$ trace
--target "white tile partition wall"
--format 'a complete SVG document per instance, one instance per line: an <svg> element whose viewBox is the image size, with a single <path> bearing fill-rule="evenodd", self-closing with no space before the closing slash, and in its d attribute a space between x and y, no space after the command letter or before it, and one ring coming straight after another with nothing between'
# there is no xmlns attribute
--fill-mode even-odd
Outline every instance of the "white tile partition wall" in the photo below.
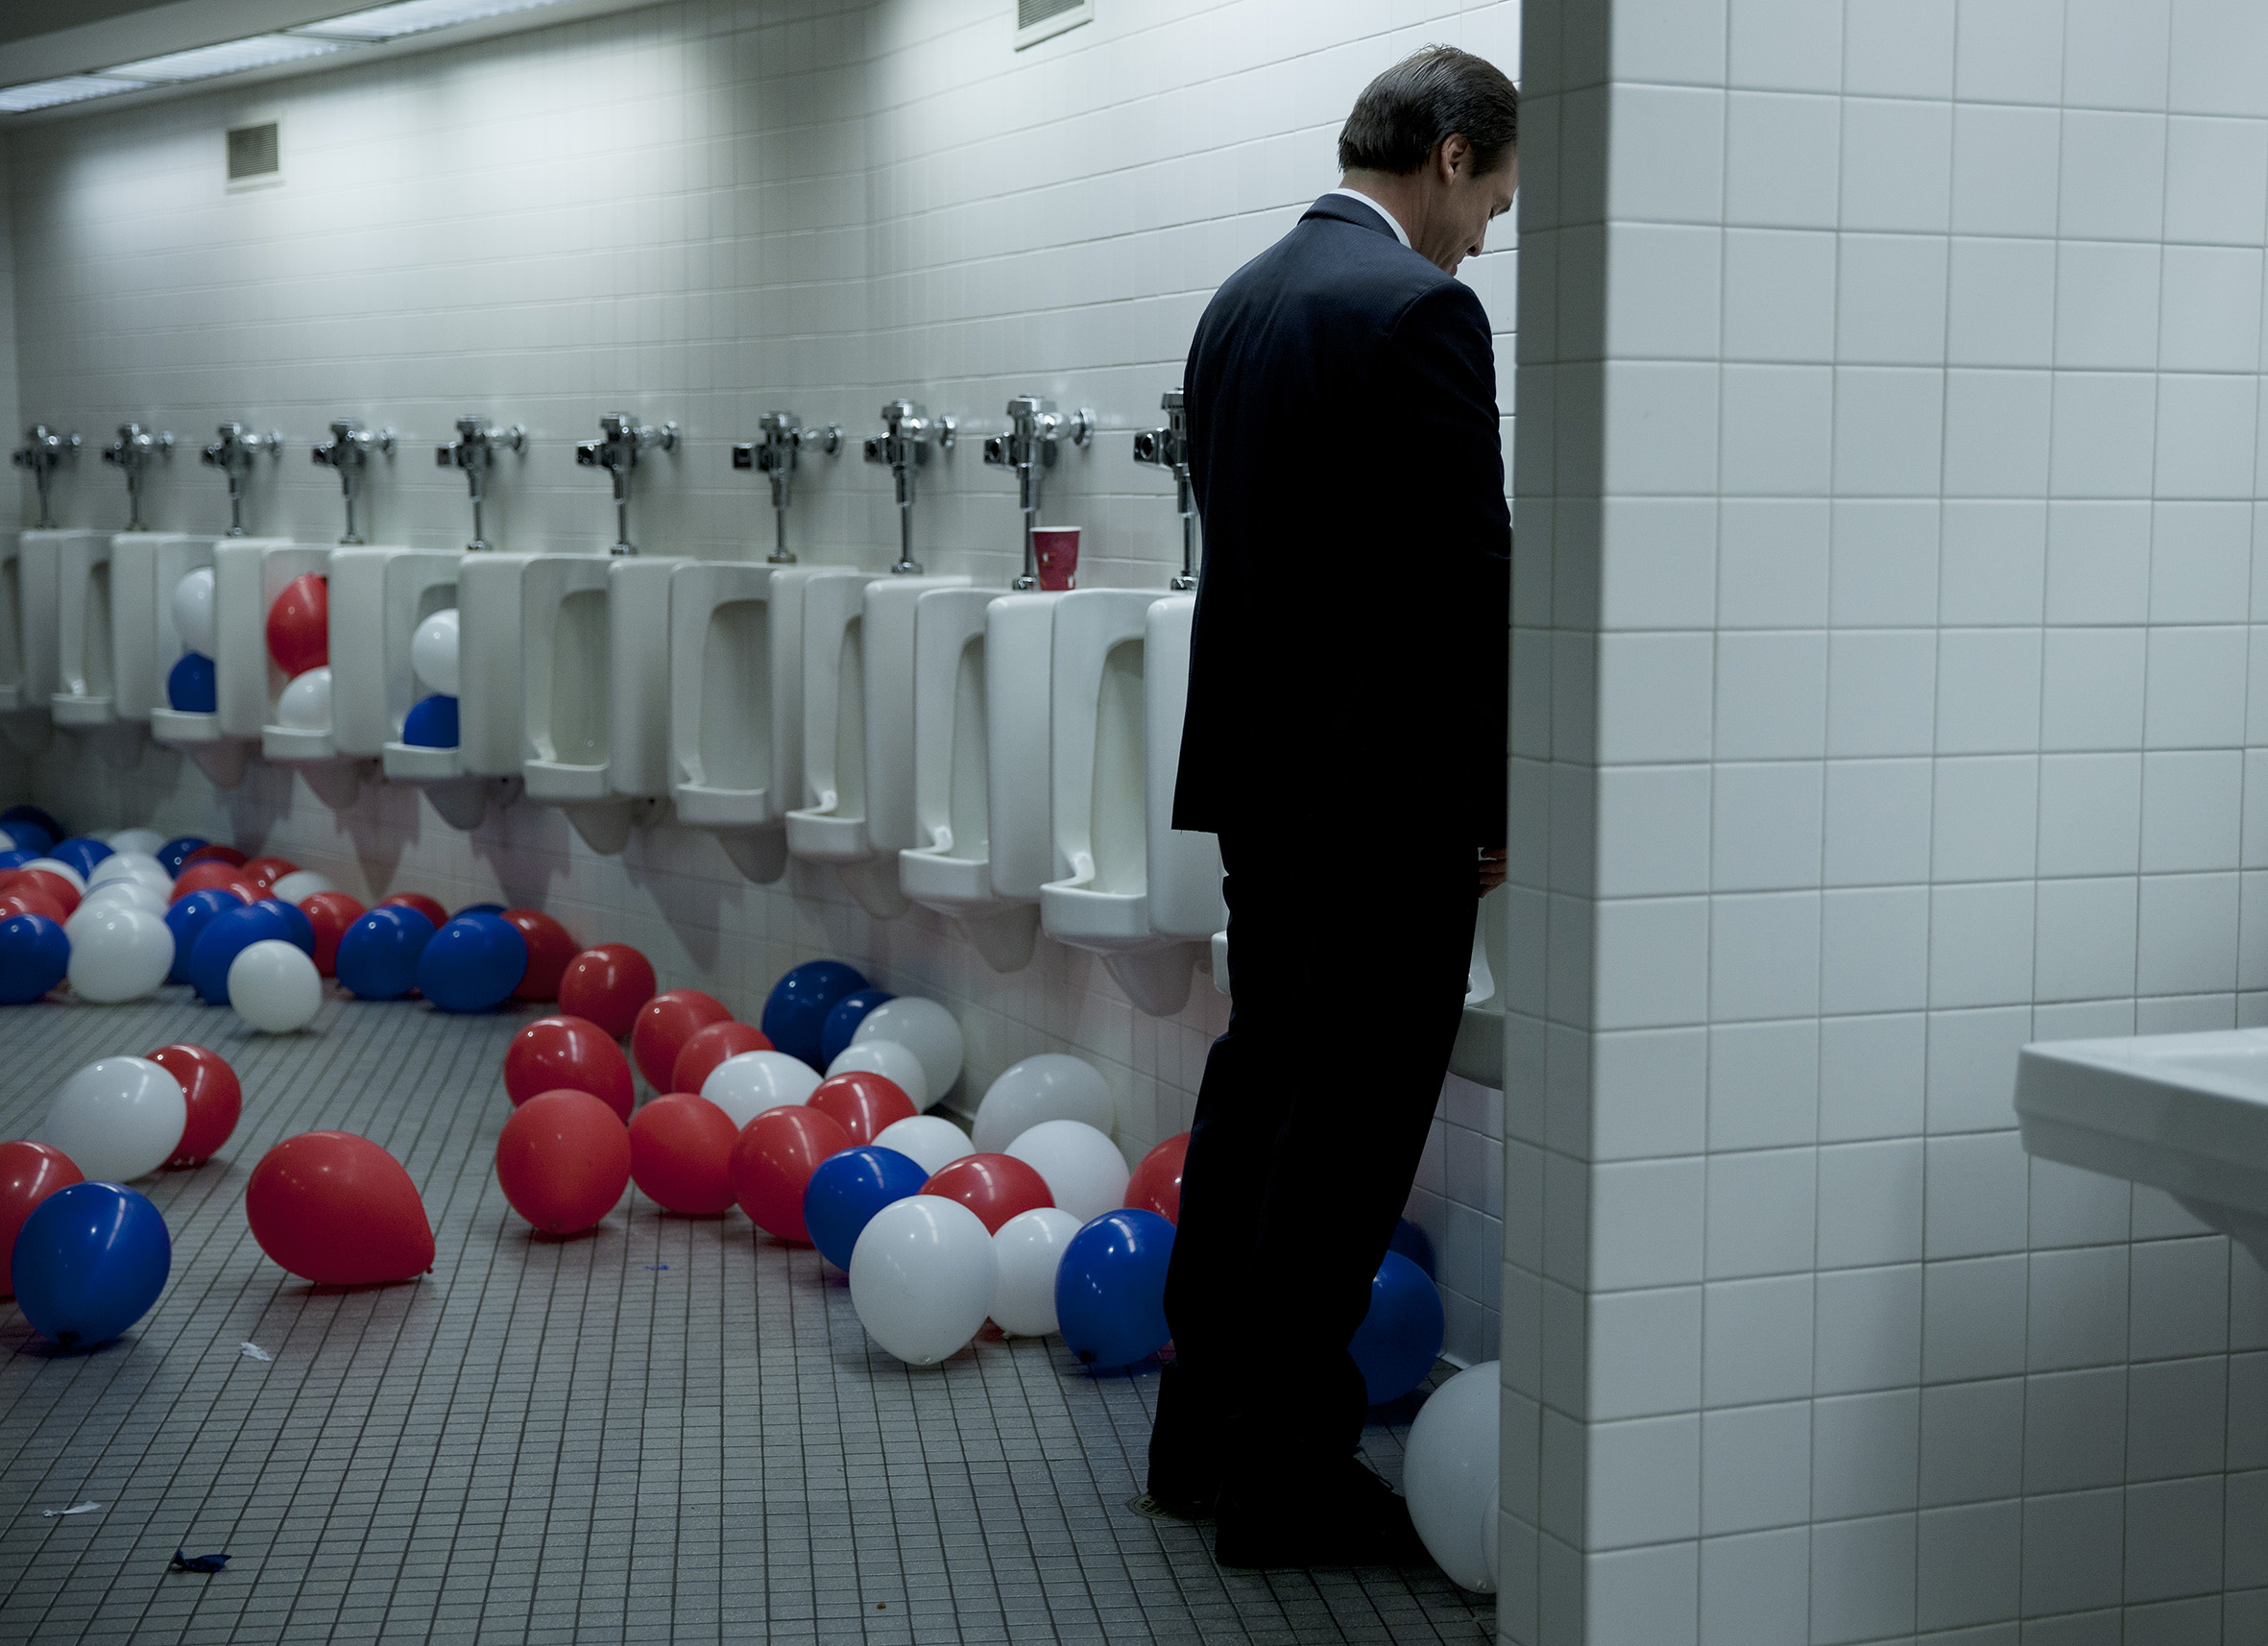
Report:
<svg viewBox="0 0 2268 1646"><path fill-rule="evenodd" d="M2268 240L2268 11L2245 0L1536 0L1527 10L1514 718L1521 989L1508 1156L1505 1639L1565 1646L1757 1646L1889 1640L2070 1646L2268 1638L2268 1276L2154 1191L2026 1160L2011 1106L2015 1049L2025 1040L2268 1022L2268 577L2256 549L2263 242Z"/></svg>
<svg viewBox="0 0 2268 1646"><path fill-rule="evenodd" d="M1012 477L980 465L980 438L1019 391L1098 408L1106 434L1050 478L1049 517L1086 527L1085 582L1160 588L1180 555L1170 480L1130 463L1128 429L1149 425L1211 289L1336 180L1331 148L1351 97L1376 69L1427 39L1448 38L1515 65L1516 5L1318 6L1311 0L1110 0L1093 24L1017 55L1006 0L686 0L436 54L17 130L8 160L22 405L95 439L128 418L176 431L183 443L150 492L154 525L215 531L226 522L223 484L193 453L223 417L295 437L252 484L252 529L327 543L340 529L336 479L307 462L307 439L342 414L404 431L403 451L371 476L372 541L450 546L470 530L463 483L425 452L465 411L529 425L531 453L498 462L489 529L506 548L600 549L614 535L604 478L573 468L569 447L612 408L682 424L686 448L640 469L633 526L649 548L759 558L771 545L761 479L730 472L727 448L774 405L845 426L844 455L805 460L792 528L807 559L885 565L896 537L886 474L857 458L881 400L903 393L965 420L958 450L923 472L918 534L929 568L1005 581L1019 542ZM872 923L821 874L750 887L704 835L664 830L612 859L592 857L555 813L525 807L463 837L404 790L373 792L337 819L280 770L218 794L171 755L117 775L63 738L37 769L38 797L78 821L192 827L288 854L352 887L545 902L581 933L643 945L670 983L709 984L745 1011L786 965L824 952L871 964L890 986L937 993L964 1015L973 1049L966 1104L1007 1061L1045 1048L1082 1051L1110 1074L1129 1150L1186 1126L1207 1042L1226 1014L1205 980L1176 1021L1136 1015L1094 959L1047 943L1028 971L998 978L932 914ZM1412 1208L1442 1248L1454 1353L1478 1360L1495 1352L1499 1100L1455 1082ZM229 194L219 175L225 126L279 116L284 184ZM59 483L60 519L122 523L118 477L89 459ZM1512 255L1508 250L1467 266L1508 335ZM1321 484L1332 441L1358 438L1356 407L1316 429Z"/></svg>

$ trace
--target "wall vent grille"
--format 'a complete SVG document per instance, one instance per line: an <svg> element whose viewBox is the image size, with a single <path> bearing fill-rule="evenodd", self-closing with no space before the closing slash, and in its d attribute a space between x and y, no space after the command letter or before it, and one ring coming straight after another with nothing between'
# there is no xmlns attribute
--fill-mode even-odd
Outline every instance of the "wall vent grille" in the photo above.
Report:
<svg viewBox="0 0 2268 1646"><path fill-rule="evenodd" d="M1020 50L1094 19L1094 0L1018 0L1015 49Z"/></svg>
<svg viewBox="0 0 2268 1646"><path fill-rule="evenodd" d="M231 184L274 180L280 172L278 122L269 122L231 129L227 132L227 178Z"/></svg>

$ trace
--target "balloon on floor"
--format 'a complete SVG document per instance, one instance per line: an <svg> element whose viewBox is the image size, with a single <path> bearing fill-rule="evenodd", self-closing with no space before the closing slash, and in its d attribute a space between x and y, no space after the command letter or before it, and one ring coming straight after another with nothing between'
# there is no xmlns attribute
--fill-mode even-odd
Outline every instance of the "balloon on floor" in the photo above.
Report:
<svg viewBox="0 0 2268 1646"><path fill-rule="evenodd" d="M1164 1140L1145 1154L1130 1176L1123 1197L1126 1205L1151 1211L1177 1224L1183 1170L1192 1134L1185 1131Z"/></svg>
<svg viewBox="0 0 2268 1646"><path fill-rule="evenodd" d="M374 1141L341 1131L313 1131L287 1139L271 1149L254 1169L246 1190L245 1206L249 1224L263 1252L286 1271L320 1285L367 1285L412 1279L431 1269L435 1253L434 1238L416 1186L399 1162Z"/></svg>
<svg viewBox="0 0 2268 1646"><path fill-rule="evenodd" d="M1164 1308L1165 1286L1175 1226L1152 1212L1122 1208L1104 1213L1085 1224L1068 1243L1055 1280L1055 1311L1064 1341L1084 1364L1108 1368L1128 1365L1157 1352L1170 1338Z"/></svg>
<svg viewBox="0 0 2268 1646"><path fill-rule="evenodd" d="M896 1041L872 1039L853 1042L825 1066L829 1077L847 1074L869 1073L882 1077L905 1094L918 1112L929 1106L930 1095L928 1073L918 1055Z"/></svg>
<svg viewBox="0 0 2268 1646"><path fill-rule="evenodd" d="M102 1058L76 1071L56 1093L43 1128L43 1139L61 1150L90 1178L123 1183L157 1171L174 1153L184 1136L187 1112L182 1087L166 1068L137 1055Z"/></svg>
<svg viewBox="0 0 2268 1646"><path fill-rule="evenodd" d="M1050 1206L1024 1212L1004 1222L992 1236L999 1275L991 1316L1003 1332L1012 1336L1044 1336L1058 1330L1054 1290L1063 1254L1081 1225L1074 1215Z"/></svg>
<svg viewBox="0 0 2268 1646"><path fill-rule="evenodd" d="M824 1158L809 1175L800 1212L809 1240L829 1262L847 1271L859 1237L868 1222L884 1207L919 1193L929 1174L919 1163L892 1149L878 1144L841 1150Z"/></svg>
<svg viewBox="0 0 2268 1646"><path fill-rule="evenodd" d="M639 951L626 943L606 943L583 950L568 962L557 985L561 1011L594 1021L612 1037L618 1041L631 1033L639 1010L656 995L657 981L653 966Z"/></svg>
<svg viewBox="0 0 2268 1646"><path fill-rule="evenodd" d="M888 1126L917 1114L912 1101L896 1083L870 1072L857 1071L834 1075L820 1082L807 1101L808 1105L836 1119L856 1146L870 1143Z"/></svg>
<svg viewBox="0 0 2268 1646"><path fill-rule="evenodd" d="M631 1178L641 1193L668 1212L690 1216L715 1215L729 1210L736 1202L729 1167L738 1134L725 1113L695 1094L676 1093L658 1097L638 1109L629 1122L628 1134L631 1150Z"/></svg>
<svg viewBox="0 0 2268 1646"><path fill-rule="evenodd" d="M1399 1398L1418 1387L1432 1371L1444 1343L1445 1316L1435 1282L1410 1258L1388 1250L1375 1274L1368 1309L1348 1348L1363 1377L1369 1403L1377 1406Z"/></svg>
<svg viewBox="0 0 2268 1646"><path fill-rule="evenodd" d="M912 1365L932 1365L966 1347L991 1312L998 1270L989 1232L975 1212L957 1201L921 1193L881 1207L858 1235L848 1268L852 1303L870 1335L888 1352Z"/></svg>
<svg viewBox="0 0 2268 1646"><path fill-rule="evenodd" d="M618 1044L598 1027L581 1018L561 1014L539 1019L518 1031L507 1048L503 1063L503 1077L507 1095L516 1106L541 1092L563 1088L583 1090L606 1102L625 1123L632 1115L634 1089L628 1062Z"/></svg>
<svg viewBox="0 0 2268 1646"><path fill-rule="evenodd" d="M51 1195L84 1179L77 1166L60 1150L48 1144L25 1140L0 1143L0 1294L11 1291L8 1266L17 1234L35 1208Z"/></svg>
<svg viewBox="0 0 2268 1646"><path fill-rule="evenodd" d="M1050 1052L1030 1056L1007 1067L988 1087L977 1107L973 1127L975 1147L985 1151L1003 1151L1019 1135L1047 1120L1075 1120L1107 1133L1116 1119L1112 1096L1102 1075L1083 1058Z"/></svg>
<svg viewBox="0 0 2268 1646"><path fill-rule="evenodd" d="M694 988L668 990L655 996L639 1008L630 1032L632 1058L651 1088L660 1095L679 1089L670 1084L676 1061L687 1040L700 1029L733 1018L730 1009L712 996Z"/></svg>
<svg viewBox="0 0 2268 1646"><path fill-rule="evenodd" d="M36 1329L64 1348L89 1347L115 1339L141 1319L157 1301L170 1273L171 1241L162 1217L145 1197L113 1181L83 1181L48 1195L26 1218L11 1248L11 1272L17 1307Z"/></svg>
<svg viewBox="0 0 2268 1646"><path fill-rule="evenodd" d="M828 1115L805 1105L786 1105L760 1114L740 1129L729 1161L729 1174L736 1202L756 1225L777 1238L800 1245L815 1240L808 1222L811 1207L810 1188L824 1163L852 1151L847 1132ZM822 1212L832 1216L832 1197ZM905 1174L920 1172L907 1161ZM846 1257L850 1244L841 1245Z"/></svg>
<svg viewBox="0 0 2268 1646"><path fill-rule="evenodd" d="M777 1049L818 1069L826 1067L822 1052L824 1028L831 1012L846 996L868 985L863 976L847 964L823 958L793 967L777 981L767 997L760 1018L760 1027Z"/></svg>
<svg viewBox="0 0 2268 1646"><path fill-rule="evenodd" d="M498 1182L512 1208L538 1229L553 1235L570 1235L594 1226L622 1199L631 1179L633 1149L621 1118L603 1101L581 1091L565 1089L537 1094L514 1109L498 1139L495 1157Z"/></svg>
<svg viewBox="0 0 2268 1646"><path fill-rule="evenodd" d="M208 1159L232 1134L241 1113L241 1084L231 1065L216 1052L191 1043L172 1043L150 1052L146 1057L174 1077L182 1089L186 1114L183 1132L172 1154L164 1164L168 1167L194 1167Z"/></svg>
<svg viewBox="0 0 2268 1646"><path fill-rule="evenodd" d="M901 1152L919 1163L926 1174L932 1174L972 1151L968 1136L942 1116L919 1115L892 1123L874 1138L876 1146Z"/></svg>
<svg viewBox="0 0 2268 1646"><path fill-rule="evenodd" d="M1429 1553L1453 1583L1479 1593L1495 1593L1499 1472L1500 1363L1492 1360L1464 1369L1435 1390L1417 1415L1405 1445L1404 1490L1413 1526Z"/></svg>
<svg viewBox="0 0 2268 1646"><path fill-rule="evenodd" d="M1047 1182L1055 1204L1088 1221L1125 1203L1129 1174L1123 1156L1108 1136L1094 1126L1074 1120L1044 1121L1019 1135L1003 1151L1032 1166Z"/></svg>
<svg viewBox="0 0 2268 1646"><path fill-rule="evenodd" d="M960 1027L948 1008L935 1001L915 997L898 997L880 1004L862 1017L852 1035L852 1048L872 1040L893 1041L907 1048L921 1060L928 1079L927 1101L916 1099L924 1109L943 1099L958 1079L965 1057L965 1042Z"/></svg>
<svg viewBox="0 0 2268 1646"><path fill-rule="evenodd" d="M989 1234L996 1233L1011 1219L1026 1211L1053 1207L1046 1182L1032 1167L1013 1157L997 1153L969 1153L952 1161L934 1173L924 1186L923 1194L958 1201L977 1216Z"/></svg>

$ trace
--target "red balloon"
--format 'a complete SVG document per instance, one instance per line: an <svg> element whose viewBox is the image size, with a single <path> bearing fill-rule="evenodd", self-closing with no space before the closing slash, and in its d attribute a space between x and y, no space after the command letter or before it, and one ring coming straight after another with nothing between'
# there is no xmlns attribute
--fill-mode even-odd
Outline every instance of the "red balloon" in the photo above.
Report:
<svg viewBox="0 0 2268 1646"><path fill-rule="evenodd" d="M530 959L512 998L528 1001L551 1001L557 998L560 979L580 946L555 918L537 909L516 908L505 910L501 917L518 929L527 945Z"/></svg>
<svg viewBox="0 0 2268 1646"><path fill-rule="evenodd" d="M60 926L69 917L60 904L27 881L0 892L0 921L20 914L37 914L52 920Z"/></svg>
<svg viewBox="0 0 2268 1646"><path fill-rule="evenodd" d="M757 1115L741 1130L730 1156L730 1179L737 1204L760 1228L782 1240L808 1245L810 1238L803 1215L804 1193L814 1172L827 1157L852 1147L847 1132L830 1117L806 1105L784 1105Z"/></svg>
<svg viewBox="0 0 2268 1646"><path fill-rule="evenodd" d="M517 1108L504 1126L496 1150L497 1178L510 1205L538 1229L556 1235L573 1234L593 1227L620 1201L630 1182L633 1148L620 1117L602 1101L577 1089L541 1092Z"/></svg>
<svg viewBox="0 0 2268 1646"><path fill-rule="evenodd" d="M697 1029L687 1040L678 1054L668 1085L674 1091L699 1093L709 1075L727 1058L748 1051L773 1050L772 1042L754 1025L728 1020Z"/></svg>
<svg viewBox="0 0 2268 1646"><path fill-rule="evenodd" d="M264 856L248 860L241 866L244 876L264 890L271 888L275 881L287 874L298 872L299 865L279 857Z"/></svg>
<svg viewBox="0 0 2268 1646"><path fill-rule="evenodd" d="M295 676L327 665L327 579L314 573L303 573L292 579L270 608L265 628L269 654L287 676Z"/></svg>
<svg viewBox="0 0 2268 1646"><path fill-rule="evenodd" d="M425 915L437 931L449 919L447 912L439 902L422 894L412 892L403 892L390 895L381 899L375 907L405 907L414 908Z"/></svg>
<svg viewBox="0 0 2268 1646"><path fill-rule="evenodd" d="M214 861L240 868L248 861L247 854L234 847L223 844L207 844L187 854L181 862L183 870L202 862Z"/></svg>
<svg viewBox="0 0 2268 1646"><path fill-rule="evenodd" d="M17 868L0 873L0 892L17 891L36 893L63 909L66 916L78 907L82 897L81 891L63 877L44 869Z"/></svg>
<svg viewBox="0 0 2268 1646"><path fill-rule="evenodd" d="M514 1036L504 1057L503 1074L507 1093L516 1108L542 1092L564 1088L583 1091L602 1101L624 1123L631 1117L635 1093L628 1061L616 1042L589 1021L565 1014L536 1020Z"/></svg>
<svg viewBox="0 0 2268 1646"><path fill-rule="evenodd" d="M374 1141L340 1131L314 1131L287 1139L269 1150L253 1172L245 1192L245 1209L254 1239L270 1258L290 1272L320 1285L368 1285L413 1279L432 1269L436 1244L416 1186L401 1164Z"/></svg>
<svg viewBox="0 0 2268 1646"><path fill-rule="evenodd" d="M669 1212L689 1215L714 1215L728 1210L736 1203L729 1166L737 1135L729 1117L715 1105L693 1094L675 1093L660 1097L640 1107L628 1124L632 1179L643 1194Z"/></svg>
<svg viewBox="0 0 2268 1646"><path fill-rule="evenodd" d="M830 1115L848 1132L854 1147L869 1144L882 1129L900 1120L911 1118L918 1112L909 1096L891 1079L871 1071L850 1071L823 1079L807 1101L810 1106Z"/></svg>
<svg viewBox="0 0 2268 1646"><path fill-rule="evenodd" d="M1183 1169L1191 1135L1186 1131L1164 1140L1146 1154L1130 1175L1123 1202L1125 1206L1151 1211L1177 1224Z"/></svg>
<svg viewBox="0 0 2268 1646"><path fill-rule="evenodd" d="M653 968L642 954L627 944L608 943L584 950L570 960L559 983L558 998L561 1010L593 1021L617 1040L631 1033L638 1011L655 996L657 984Z"/></svg>
<svg viewBox="0 0 2268 1646"><path fill-rule="evenodd" d="M188 1112L182 1138L166 1164L170 1167L194 1167L208 1159L230 1137L241 1114L241 1086L237 1076L226 1059L211 1050L189 1043L174 1043L146 1053L146 1058L166 1069L182 1087Z"/></svg>
<svg viewBox="0 0 2268 1646"><path fill-rule="evenodd" d="M350 894L333 890L310 894L297 906L314 928L315 947L313 956L320 976L334 977L337 947L346 931L366 912L364 906Z"/></svg>
<svg viewBox="0 0 2268 1646"><path fill-rule="evenodd" d="M224 862L209 861L185 866L173 883L168 901L177 901L193 892L207 889L225 889L253 902L256 897L256 887L249 897L239 888L251 886L239 868Z"/></svg>
<svg viewBox="0 0 2268 1646"><path fill-rule="evenodd" d="M51 1146L29 1141L0 1142L0 1295L13 1295L7 1261L25 1220L40 1201L60 1189L84 1181L83 1174L65 1154Z"/></svg>
<svg viewBox="0 0 2268 1646"><path fill-rule="evenodd" d="M655 996L639 1008L631 1031L631 1052L639 1071L657 1094L676 1090L670 1082L676 1060L686 1041L698 1029L717 1022L731 1020L732 1014L722 1003L702 991L688 988L668 991Z"/></svg>
<svg viewBox="0 0 2268 1646"><path fill-rule="evenodd" d="M1054 1203L1046 1183L1037 1171L1021 1159L999 1153L978 1153L962 1156L932 1174L920 1192L958 1201L977 1214L989 1232L996 1232L1011 1218L1028 1210L1051 1207Z"/></svg>

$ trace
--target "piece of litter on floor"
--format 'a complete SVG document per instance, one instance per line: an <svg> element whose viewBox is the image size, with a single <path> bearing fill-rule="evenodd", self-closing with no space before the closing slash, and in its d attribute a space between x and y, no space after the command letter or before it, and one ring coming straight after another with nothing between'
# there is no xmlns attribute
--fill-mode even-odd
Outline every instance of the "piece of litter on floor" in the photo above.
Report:
<svg viewBox="0 0 2268 1646"><path fill-rule="evenodd" d="M645 1267L650 1271L665 1271L670 1267L666 1264L653 1264Z"/></svg>
<svg viewBox="0 0 2268 1646"><path fill-rule="evenodd" d="M262 1348L254 1343L246 1340L240 1343L240 1351L243 1357L261 1362L272 1362L274 1358L272 1354Z"/></svg>
<svg viewBox="0 0 2268 1646"><path fill-rule="evenodd" d="M80 1514L97 1510L104 1506L100 1503L91 1500L61 1510L51 1509L42 1511L43 1517L55 1517Z"/></svg>
<svg viewBox="0 0 2268 1646"><path fill-rule="evenodd" d="M223 1570L229 1557L227 1553L208 1554L196 1557L187 1557L181 1548L177 1548L170 1563L170 1569L202 1573L215 1573Z"/></svg>

